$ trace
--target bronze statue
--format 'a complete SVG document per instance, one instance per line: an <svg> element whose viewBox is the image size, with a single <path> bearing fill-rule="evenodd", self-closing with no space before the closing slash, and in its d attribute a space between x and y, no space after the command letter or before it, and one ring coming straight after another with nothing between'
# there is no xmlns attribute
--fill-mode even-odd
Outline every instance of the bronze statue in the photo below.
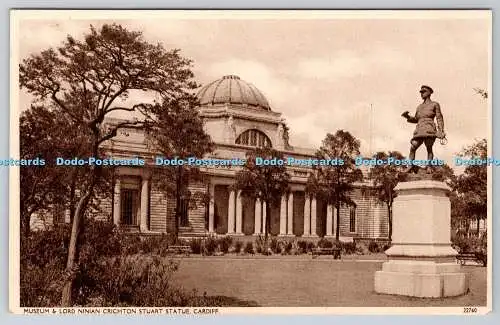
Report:
<svg viewBox="0 0 500 325"><path fill-rule="evenodd" d="M432 101L430 97L434 90L429 86L423 85L420 90L421 97L423 101L417 108L415 116L410 116L408 111L406 111L401 115L410 123L417 123L411 143L409 158L411 160L415 159L416 150L424 143L426 147L428 160L432 160L434 156L432 149L436 138L442 139L445 142L444 123L439 103ZM407 172L416 171L415 166L410 166ZM433 119L436 118L437 124L437 129Z"/></svg>

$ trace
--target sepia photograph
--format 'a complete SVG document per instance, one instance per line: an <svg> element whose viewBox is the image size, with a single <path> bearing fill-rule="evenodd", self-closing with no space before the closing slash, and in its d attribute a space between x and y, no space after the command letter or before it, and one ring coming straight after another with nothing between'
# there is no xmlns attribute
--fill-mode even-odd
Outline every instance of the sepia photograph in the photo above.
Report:
<svg viewBox="0 0 500 325"><path fill-rule="evenodd" d="M491 311L491 170L500 163L500 159L491 155L492 126L491 111L492 14L490 10L32 10L11 10L11 56L10 157L2 157L0 165L10 168L9 247L10 311L17 314L174 315L276 314L434 314L483 315Z"/></svg>

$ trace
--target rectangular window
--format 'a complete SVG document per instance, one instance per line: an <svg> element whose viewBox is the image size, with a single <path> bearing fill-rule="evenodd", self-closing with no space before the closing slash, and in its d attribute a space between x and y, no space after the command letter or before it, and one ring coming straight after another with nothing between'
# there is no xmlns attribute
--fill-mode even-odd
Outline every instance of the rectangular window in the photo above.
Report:
<svg viewBox="0 0 500 325"><path fill-rule="evenodd" d="M138 190L128 189L121 189L121 224L126 225L138 225L137 215L138 203Z"/></svg>
<svg viewBox="0 0 500 325"><path fill-rule="evenodd" d="M189 194L185 197L181 197L180 202L180 226L186 227L189 226L189 204L190 196Z"/></svg>
<svg viewBox="0 0 500 325"><path fill-rule="evenodd" d="M350 216L349 231L352 233L356 232L356 208L355 206L351 206L350 209Z"/></svg>

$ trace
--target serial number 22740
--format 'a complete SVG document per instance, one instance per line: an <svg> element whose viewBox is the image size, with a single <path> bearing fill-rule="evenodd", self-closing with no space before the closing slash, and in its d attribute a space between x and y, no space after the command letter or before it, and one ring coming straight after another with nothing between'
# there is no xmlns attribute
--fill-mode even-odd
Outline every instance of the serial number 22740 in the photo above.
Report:
<svg viewBox="0 0 500 325"><path fill-rule="evenodd" d="M464 313L477 313L478 310L477 307L464 307Z"/></svg>

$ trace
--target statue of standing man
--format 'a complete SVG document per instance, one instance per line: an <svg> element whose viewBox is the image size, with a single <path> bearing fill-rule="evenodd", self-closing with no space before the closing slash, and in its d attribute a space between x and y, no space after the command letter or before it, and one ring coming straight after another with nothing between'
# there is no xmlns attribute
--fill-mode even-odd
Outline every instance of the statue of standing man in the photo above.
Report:
<svg viewBox="0 0 500 325"><path fill-rule="evenodd" d="M432 101L430 97L434 90L430 86L422 85L420 91L421 97L423 101L417 108L415 116L410 116L408 111L406 111L401 115L410 123L417 123L411 143L409 158L411 160L415 159L416 150L424 143L427 150L427 159L431 161L434 157L432 149L436 138L445 139L444 126L444 122L439 103ZM414 166L410 166L408 171L415 171ZM437 123L437 128L434 119L436 119Z"/></svg>

